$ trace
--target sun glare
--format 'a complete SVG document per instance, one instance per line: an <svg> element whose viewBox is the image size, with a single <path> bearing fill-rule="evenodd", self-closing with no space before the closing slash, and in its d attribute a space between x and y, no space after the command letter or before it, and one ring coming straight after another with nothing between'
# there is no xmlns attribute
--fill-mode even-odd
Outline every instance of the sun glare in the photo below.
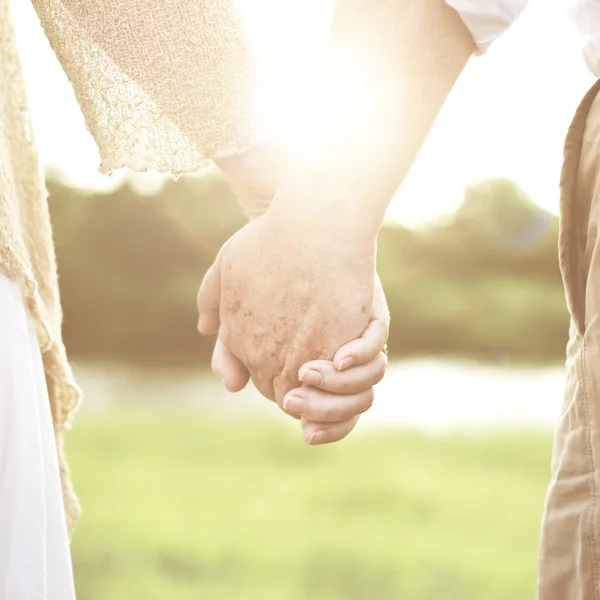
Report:
<svg viewBox="0 0 600 600"><path fill-rule="evenodd" d="M557 183L562 152L562 140L577 103L592 81L581 60L578 44L567 27L562 11L535 0L529 11L505 37L494 45L485 57L473 60L453 93L415 165L390 207L389 215L404 222L418 223L454 210L460 203L465 185L489 177L507 177L515 181L546 209L556 213L558 205ZM315 129L323 113L336 114L314 102L316 67L325 45L333 7L333 0L238 0L245 14L263 61L265 78L260 97L261 112L266 128L276 134L293 135ZM338 90L328 96L347 123L357 100Z"/></svg>
<svg viewBox="0 0 600 600"><path fill-rule="evenodd" d="M449 101L413 169L390 207L389 217L410 223L418 223L454 209L460 200L464 185L491 176L508 177L524 187L539 204L552 211L558 210L557 184L562 152L562 140L576 107L592 80L582 61L578 40L569 34L561 8L543 0L532 0L532 7L519 23L483 57L473 61ZM334 0L238 0L261 55L264 77L260 92L260 107L266 131L288 135L317 125L323 112L314 102L316 66L326 43ZM97 174L98 152L85 127L70 87L45 39L30 3L13 0L14 15L38 147L44 163L57 166L80 186L102 187L115 182ZM340 94L337 104L343 111L352 111L355 101Z"/></svg>
<svg viewBox="0 0 600 600"><path fill-rule="evenodd" d="M312 101L316 84L315 78L316 66L325 46L333 8L333 0L305 0L301 2L274 0L237 0L244 14L254 43L258 49L263 75L257 99L259 110L265 126L270 133L288 135L302 130L307 124L316 122L320 112Z"/></svg>

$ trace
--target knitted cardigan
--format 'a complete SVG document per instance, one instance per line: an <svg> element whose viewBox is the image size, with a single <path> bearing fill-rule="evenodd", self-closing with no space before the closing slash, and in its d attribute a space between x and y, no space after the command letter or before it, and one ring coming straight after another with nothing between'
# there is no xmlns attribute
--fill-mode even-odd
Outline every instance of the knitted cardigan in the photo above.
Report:
<svg viewBox="0 0 600 600"><path fill-rule="evenodd" d="M47 36L72 85L89 129L99 147L101 158L100 171L107 172L125 166L138 170L152 169L177 174L202 168L210 157L236 152L252 144L257 138L252 115L255 70L253 56L233 0L39 0L32 1ZM79 506L71 484L61 436L80 400L80 392L74 381L61 337L61 313L54 250L44 181L34 142L10 12L10 0L0 0L0 269L21 286L26 303L35 322L45 370L58 453L68 527L71 532L79 515Z"/></svg>

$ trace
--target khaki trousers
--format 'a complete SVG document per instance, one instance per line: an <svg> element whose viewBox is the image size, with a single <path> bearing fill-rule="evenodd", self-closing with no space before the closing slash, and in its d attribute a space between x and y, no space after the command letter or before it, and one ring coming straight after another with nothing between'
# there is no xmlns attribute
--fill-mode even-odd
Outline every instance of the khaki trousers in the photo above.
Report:
<svg viewBox="0 0 600 600"><path fill-rule="evenodd" d="M570 337L567 350L567 383L564 403L557 428L552 459L552 474L545 505L539 556L538 600L600 600L600 362L600 241L598 234L600 215L600 80L588 92L577 111L566 138L561 183L561 208L559 246L559 257L571 320Z"/></svg>

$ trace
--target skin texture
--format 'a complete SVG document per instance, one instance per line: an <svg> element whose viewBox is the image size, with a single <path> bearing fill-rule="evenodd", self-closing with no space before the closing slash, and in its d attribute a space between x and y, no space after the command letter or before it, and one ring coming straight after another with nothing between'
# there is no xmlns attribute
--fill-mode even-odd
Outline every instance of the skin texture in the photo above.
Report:
<svg viewBox="0 0 600 600"><path fill-rule="evenodd" d="M373 386L383 378L387 364L387 357L381 350L386 342L389 330L389 313L381 284L377 279L375 291L376 295L370 321L361 337L340 348L336 353L333 361L319 360L307 363L300 368L298 377L303 386L291 390L279 405L289 415L302 421L305 442L312 444L336 441L346 436L354 427L360 415L371 406L374 398ZM283 178L287 158L280 142L274 141L253 148L243 154L221 159L215 161L228 178L248 216L252 219L259 218L265 214ZM234 356L221 340L217 340L212 363L213 370L223 381L226 388L233 392L243 389L251 376L242 362ZM221 299L215 295L215 304L211 319L214 332L218 330L218 312ZM312 435L321 432L320 436Z"/></svg>
<svg viewBox="0 0 600 600"><path fill-rule="evenodd" d="M203 283L199 295L200 331L209 331L215 326L207 315L220 297L218 315L211 314L220 321L219 339L247 368L258 390L266 397L275 400L282 406L285 394L299 385L298 373L301 366L309 360L331 359L343 343L360 337L370 321L374 299L375 275L375 256L367 248L364 254L338 255L324 239L321 243L321 252L327 257L317 263L312 262L317 241L284 229L272 222L268 214L244 227L225 245Z"/></svg>
<svg viewBox="0 0 600 600"><path fill-rule="evenodd" d="M376 302L370 322L360 339L354 340L338 350L333 361L323 360L310 361L300 368L298 378L302 383L301 387L294 388L284 397L282 408L288 415L301 420L305 442L311 444L334 442L344 438L355 426L360 415L371 407L374 397L373 386L383 379L387 365L387 357L381 349L386 340L389 327L389 314L382 291L376 293ZM223 381L227 389L233 392L241 390L248 382L250 374L243 364L217 339L213 356L213 370ZM321 437L313 435L322 431Z"/></svg>

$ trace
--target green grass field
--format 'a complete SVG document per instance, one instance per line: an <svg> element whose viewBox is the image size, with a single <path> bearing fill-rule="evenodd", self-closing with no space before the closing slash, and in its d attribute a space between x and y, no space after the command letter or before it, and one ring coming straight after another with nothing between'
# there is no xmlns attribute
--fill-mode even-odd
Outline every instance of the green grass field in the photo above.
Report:
<svg viewBox="0 0 600 600"><path fill-rule="evenodd" d="M302 445L298 431L274 423L206 421L199 416L148 412L133 413L116 412L103 416L80 416L68 440L68 452L85 513L73 541L78 600L528 600L534 597L537 539L545 489L549 476L550 434L532 432L506 432L477 437L448 436L434 437L412 432L361 432L336 447L308 448Z"/></svg>

